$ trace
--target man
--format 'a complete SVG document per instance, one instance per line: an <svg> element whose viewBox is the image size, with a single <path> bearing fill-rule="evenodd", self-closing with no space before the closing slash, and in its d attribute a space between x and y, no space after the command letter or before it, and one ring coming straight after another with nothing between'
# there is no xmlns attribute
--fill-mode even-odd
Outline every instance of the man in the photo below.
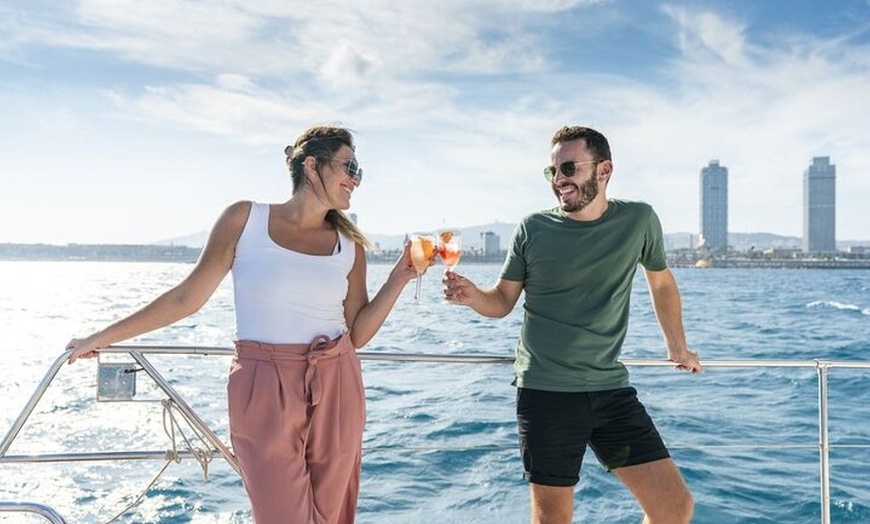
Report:
<svg viewBox="0 0 870 524"><path fill-rule="evenodd" d="M658 432L630 384L627 371L618 359L627 329L632 280L639 263L644 269L652 303L665 340L668 358L681 370L703 371L697 354L687 347L682 323L681 300L676 282L666 263L660 222L649 204L606 199L606 187L614 169L608 141L601 133L585 127L563 127L552 138L551 165L543 170L560 206L528 216L517 227L498 281L493 288L482 288L458 274L447 271L444 280L446 298L488 317L503 317L512 311L521 293L525 292L524 319L516 352L517 420L522 458L531 493L531 521L535 524L571 523L573 513L573 494L587 442L602 464L628 487L644 511L644 524L690 522L694 501Z"/></svg>

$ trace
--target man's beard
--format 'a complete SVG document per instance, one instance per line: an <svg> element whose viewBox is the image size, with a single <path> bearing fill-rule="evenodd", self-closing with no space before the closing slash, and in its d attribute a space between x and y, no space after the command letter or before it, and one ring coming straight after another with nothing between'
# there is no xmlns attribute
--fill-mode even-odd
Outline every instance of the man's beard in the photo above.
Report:
<svg viewBox="0 0 870 524"><path fill-rule="evenodd" d="M573 213L581 211L589 205L597 196L599 192L597 181L595 176L591 176L588 180L577 186L579 191L579 197L576 202L570 203L561 201L561 196L560 198L557 190L556 192L558 198L559 196L562 211L569 213Z"/></svg>

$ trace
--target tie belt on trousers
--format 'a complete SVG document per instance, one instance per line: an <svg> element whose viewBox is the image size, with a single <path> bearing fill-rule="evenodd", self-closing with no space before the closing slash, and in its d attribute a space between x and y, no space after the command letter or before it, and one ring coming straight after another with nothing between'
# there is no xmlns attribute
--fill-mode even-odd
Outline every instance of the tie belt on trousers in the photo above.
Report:
<svg viewBox="0 0 870 524"><path fill-rule="evenodd" d="M309 344L271 344L248 340L235 340L237 358L271 362L278 364L296 361L307 361L304 379L305 397L309 406L315 406L320 402L322 388L317 366L318 360L335 358L354 350L352 343L340 344L341 340L349 335L345 334L335 339L331 339L324 335L319 335Z"/></svg>

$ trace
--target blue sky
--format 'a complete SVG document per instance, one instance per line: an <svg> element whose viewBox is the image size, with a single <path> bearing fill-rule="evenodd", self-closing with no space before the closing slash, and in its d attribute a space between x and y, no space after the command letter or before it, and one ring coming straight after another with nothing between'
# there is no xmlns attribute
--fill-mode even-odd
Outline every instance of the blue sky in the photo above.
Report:
<svg viewBox="0 0 870 524"><path fill-rule="evenodd" d="M656 207L667 233L699 231L699 170L714 158L729 168L729 230L801 236L802 174L814 156L830 156L837 169L837 237L842 240L870 240L870 0L774 1L440 0L436 2L362 1L94 0L61 2L0 0L0 242L148 243L208 229L224 207L239 199L281 202L291 193L282 150L309 124L333 122L355 129L365 180L351 201L361 227L371 234L391 234L436 228L444 223L469 226L493 222L515 222L528 213L556 204L540 172L549 161L549 137L561 125L589 125L608 135L616 164L608 196L648 201Z"/></svg>

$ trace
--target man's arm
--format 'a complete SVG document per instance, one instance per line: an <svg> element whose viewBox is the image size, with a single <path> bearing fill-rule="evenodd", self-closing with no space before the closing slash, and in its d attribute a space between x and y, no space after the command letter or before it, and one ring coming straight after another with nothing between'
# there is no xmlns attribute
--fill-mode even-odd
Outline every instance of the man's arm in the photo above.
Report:
<svg viewBox="0 0 870 524"><path fill-rule="evenodd" d="M668 359L676 363L678 369L688 370L694 372L699 372L703 370L697 353L690 350L687 345L682 320L682 310L680 293L675 279L671 271L667 268L660 271L645 270L646 277L654 310L663 334L667 350Z"/></svg>
<svg viewBox="0 0 870 524"><path fill-rule="evenodd" d="M499 279L493 288L481 289L471 281L457 273L448 270L445 274L443 279L445 298L453 303L467 305L476 312L486 317L499 318L506 316L512 311L523 289L523 282Z"/></svg>

